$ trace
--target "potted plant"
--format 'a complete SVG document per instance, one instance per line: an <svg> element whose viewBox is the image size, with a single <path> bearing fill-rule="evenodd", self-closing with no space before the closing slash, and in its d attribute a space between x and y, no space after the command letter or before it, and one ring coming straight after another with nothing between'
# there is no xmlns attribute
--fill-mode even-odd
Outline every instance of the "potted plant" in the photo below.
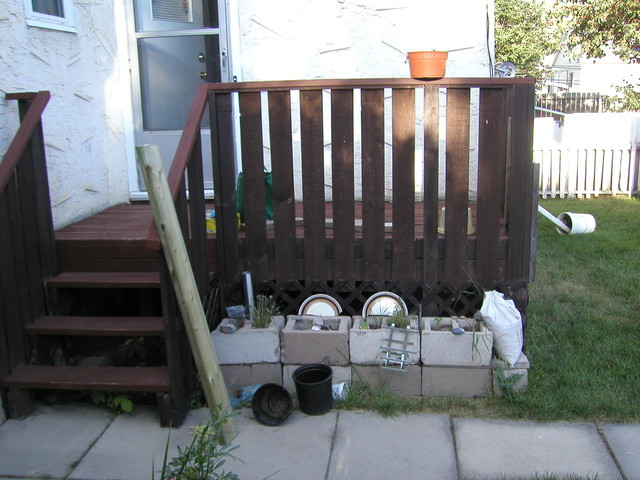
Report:
<svg viewBox="0 0 640 480"><path fill-rule="evenodd" d="M233 333L223 333L219 325L212 333L212 340L221 365L236 364L280 363L280 332L284 325L284 317L279 315L279 308L272 296L258 295L250 319L245 319Z"/></svg>
<svg viewBox="0 0 640 480"><path fill-rule="evenodd" d="M493 335L483 322L468 317L424 317L422 330L421 349L422 353L421 358L423 364L429 366L466 366L470 367L487 366L491 365L493 342Z"/></svg>
<svg viewBox="0 0 640 480"><path fill-rule="evenodd" d="M420 349L418 319L417 315L408 315L398 309L388 315L369 315L365 317L359 316L354 316L349 337L351 363L359 365L380 365L382 361L383 349L388 343L389 338L407 337L410 353L408 353L407 364L417 364L420 359Z"/></svg>

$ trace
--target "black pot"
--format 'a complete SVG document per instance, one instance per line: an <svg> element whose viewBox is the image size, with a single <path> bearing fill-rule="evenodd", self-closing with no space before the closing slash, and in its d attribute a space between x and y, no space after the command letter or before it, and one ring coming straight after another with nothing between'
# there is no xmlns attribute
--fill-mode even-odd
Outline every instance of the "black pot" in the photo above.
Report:
<svg viewBox="0 0 640 480"><path fill-rule="evenodd" d="M293 374L293 379L295 384L300 410L309 415L321 415L328 412L333 407L332 376L333 373L331 367L321 364L308 364L300 367L295 370Z"/></svg>
<svg viewBox="0 0 640 480"><path fill-rule="evenodd" d="M254 394L252 402L252 408L255 418L261 423L268 426L275 426L279 425L289 417L293 408L293 402L287 390L276 384L264 384Z"/></svg>

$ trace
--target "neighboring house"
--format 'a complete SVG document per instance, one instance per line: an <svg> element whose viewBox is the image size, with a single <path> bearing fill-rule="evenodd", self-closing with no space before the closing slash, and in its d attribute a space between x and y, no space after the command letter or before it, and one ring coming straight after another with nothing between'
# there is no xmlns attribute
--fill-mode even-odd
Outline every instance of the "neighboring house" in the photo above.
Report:
<svg viewBox="0 0 640 480"><path fill-rule="evenodd" d="M136 170L134 148L136 144L155 143L161 146L165 163L169 165L196 86L205 81L240 81L309 78L408 77L407 50L451 49L447 77L491 77L494 42L493 29L493 0L410 0L399 5L392 0L280 0L274 3L255 0L88 0L7 0L0 16L0 59L3 65L0 84L2 93L50 90L52 97L43 117L54 222L57 229L118 203L144 197L144 188ZM5 152L18 126L17 106L3 97L0 101L0 155Z"/></svg>
<svg viewBox="0 0 640 480"><path fill-rule="evenodd" d="M616 95L615 86L623 86L625 82L636 83L640 80L640 64L623 61L615 55L611 55L598 59L592 59L582 58L578 60L574 60L563 54L558 54L552 60L551 67L553 74L552 78L546 82L543 88L543 93L555 93L576 92L599 93L603 95Z"/></svg>

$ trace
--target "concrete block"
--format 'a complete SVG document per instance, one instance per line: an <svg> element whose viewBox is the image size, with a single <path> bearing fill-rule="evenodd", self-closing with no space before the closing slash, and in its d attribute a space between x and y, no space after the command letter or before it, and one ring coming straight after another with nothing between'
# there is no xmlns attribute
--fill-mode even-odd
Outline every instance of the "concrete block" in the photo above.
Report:
<svg viewBox="0 0 640 480"><path fill-rule="evenodd" d="M289 315L281 336L281 360L283 364L292 364L299 365L313 363L322 363L328 365L349 365L349 339L348 334L351 318L346 316L328 317L321 317ZM314 321L322 320L324 324L321 330L313 331Z"/></svg>
<svg viewBox="0 0 640 480"><path fill-rule="evenodd" d="M352 382L360 381L375 388L383 388L390 393L397 395L413 396L417 396L421 395L422 369L420 365L407 365L405 371L384 369L378 366L366 365L352 365Z"/></svg>
<svg viewBox="0 0 640 480"><path fill-rule="evenodd" d="M295 384L293 378L293 374L296 369L303 365L283 365L282 368L283 386L290 394L295 395L296 393ZM338 366L332 365L331 368L333 373L332 378L332 384L335 385L344 382L351 382L352 379L350 366Z"/></svg>
<svg viewBox="0 0 640 480"><path fill-rule="evenodd" d="M380 348L384 338L388 338L391 330L382 328L388 324L388 317L379 317L376 323L376 317L368 317L364 320L362 316L355 316L353 319L353 324L349 332L349 343L351 363L361 365L378 365L381 363L380 356ZM411 328L408 340L412 343L408 348L416 352L409 354L409 364L418 364L420 360L420 338L418 328L418 320L416 316L411 316ZM362 328L365 321L369 328Z"/></svg>
<svg viewBox="0 0 640 480"><path fill-rule="evenodd" d="M284 323L284 317L274 317L274 321L265 329L253 329L249 321L235 332L230 334L222 333L218 327L211 334L212 341L220 364L224 365L270 363L280 363L280 332Z"/></svg>
<svg viewBox="0 0 640 480"><path fill-rule="evenodd" d="M272 383L282 385L282 367L280 363L265 363L263 364L257 364L221 365L221 368L227 389L231 396L235 396L245 387L253 385Z"/></svg>
<svg viewBox="0 0 640 480"><path fill-rule="evenodd" d="M424 317L422 324L421 347L421 360L424 365L435 366L487 366L491 365L493 342L493 334L483 323L471 318L460 318L456 319L465 332L456 336L452 332L452 317Z"/></svg>
<svg viewBox="0 0 640 480"><path fill-rule="evenodd" d="M492 372L491 368L485 367L452 367L422 366L422 395L428 397L453 396L467 397L482 396L486 396L491 393L492 385Z"/></svg>
<svg viewBox="0 0 640 480"><path fill-rule="evenodd" d="M521 351L520 357L512 368L505 362L495 356L492 362L493 370L493 387L495 395L503 395L503 385L508 385L512 392L525 392L528 388L528 373L530 364L525 354Z"/></svg>

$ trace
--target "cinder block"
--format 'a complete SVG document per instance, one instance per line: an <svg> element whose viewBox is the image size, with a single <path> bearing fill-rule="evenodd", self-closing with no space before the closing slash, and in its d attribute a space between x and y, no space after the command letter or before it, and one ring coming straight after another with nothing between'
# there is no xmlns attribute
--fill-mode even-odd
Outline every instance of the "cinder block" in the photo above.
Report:
<svg viewBox="0 0 640 480"><path fill-rule="evenodd" d="M380 356L380 349L383 339L390 335L390 330L381 327L386 326L388 317L383 317L381 325L374 325L370 317L365 320L369 327L367 330L362 328L363 316L355 316L353 319L353 324L349 332L349 343L351 363L359 365L378 365L381 363ZM419 363L420 357L420 337L418 329L418 318L412 315L411 324L411 329L407 333L410 344L408 348L416 352L410 354L408 363L413 364ZM394 337L397 337L397 331L394 331Z"/></svg>
<svg viewBox="0 0 640 480"><path fill-rule="evenodd" d="M361 381L370 386L378 388L383 388L390 393L397 395L412 396L416 396L421 395L422 369L420 365L407 365L404 371L384 369L378 366L364 365L352 365L352 373L351 377L353 382Z"/></svg>
<svg viewBox="0 0 640 480"><path fill-rule="evenodd" d="M348 334L351 318L346 316L330 317L321 317L289 315L281 336L281 360L283 364L298 365L313 363L322 363L328 365L349 365L349 355ZM323 319L324 327L317 331L312 330L315 320Z"/></svg>
<svg viewBox="0 0 640 480"><path fill-rule="evenodd" d="M288 390L290 394L295 395L296 393L295 384L293 378L293 374L296 369L303 365L282 365L283 387ZM335 385L344 382L351 382L352 377L351 374L351 367L347 366L338 366L332 365L331 368L333 373L332 378L332 384Z"/></svg>
<svg viewBox="0 0 640 480"><path fill-rule="evenodd" d="M254 329L249 322L235 332L229 334L221 332L219 326L210 334L220 365L272 363L280 363L280 332L284 323L284 317L279 316L265 329Z"/></svg>
<svg viewBox="0 0 640 480"><path fill-rule="evenodd" d="M493 334L483 323L471 318L461 319L456 319L465 332L456 336L452 332L452 317L424 317L422 324L421 349L421 360L423 365L434 366L487 366L491 365L493 343Z"/></svg>
<svg viewBox="0 0 640 480"><path fill-rule="evenodd" d="M491 368L485 367L454 367L422 366L422 395L426 397L457 396L463 397L486 396L491 393L492 383L492 372Z"/></svg>
<svg viewBox="0 0 640 480"><path fill-rule="evenodd" d="M253 385L259 385L271 383L282 385L283 376L282 375L282 367L280 363L271 363L269 364L255 364L251 365L247 364L239 365L221 365L222 372L228 392L232 396L236 396L245 387Z"/></svg>
<svg viewBox="0 0 640 480"><path fill-rule="evenodd" d="M525 354L521 352L520 356L513 368L501 359L494 357L492 364L493 366L493 388L496 395L503 395L503 385L507 384L511 391L520 393L525 392L528 388L528 373L530 364Z"/></svg>

